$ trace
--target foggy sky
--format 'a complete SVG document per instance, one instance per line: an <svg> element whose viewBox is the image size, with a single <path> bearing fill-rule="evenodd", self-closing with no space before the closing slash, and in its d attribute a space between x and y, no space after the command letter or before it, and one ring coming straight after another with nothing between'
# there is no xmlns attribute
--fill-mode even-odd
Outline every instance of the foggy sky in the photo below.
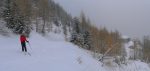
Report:
<svg viewBox="0 0 150 71"><path fill-rule="evenodd" d="M120 30L118 31L122 33L121 34L136 38L142 38L142 36L146 35L150 35L150 0L53 0L56 2L60 4L66 11L74 16L79 16L81 12L81 11L85 12L85 13L97 27L102 27L104 26L110 30Z"/></svg>

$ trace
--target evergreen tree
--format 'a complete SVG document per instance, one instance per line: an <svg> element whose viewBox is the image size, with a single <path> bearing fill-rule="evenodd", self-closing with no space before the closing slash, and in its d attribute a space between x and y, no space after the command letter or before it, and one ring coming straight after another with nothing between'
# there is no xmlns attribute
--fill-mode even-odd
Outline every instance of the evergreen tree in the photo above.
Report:
<svg viewBox="0 0 150 71"><path fill-rule="evenodd" d="M2 14L4 14L2 16L6 22L6 26L11 29L13 29L14 25L13 20L12 9L11 5L12 7L12 0L5 0L4 4L5 3L4 9Z"/></svg>
<svg viewBox="0 0 150 71"><path fill-rule="evenodd" d="M91 49L91 41L90 26L90 21L86 19L86 18L83 12L81 15L80 21L78 18L74 18L73 21L74 22L73 29L74 30L72 34L71 42L72 42L81 47L89 50Z"/></svg>
<svg viewBox="0 0 150 71"><path fill-rule="evenodd" d="M19 34L23 33L23 32L27 34L28 35L29 34L29 30L28 25L25 24L25 17L21 15L23 14L20 13L20 10L18 6L19 5L15 3L17 2L10 0L6 0L5 3L5 8L3 12L3 17L6 22L6 27L7 27L13 31L14 33Z"/></svg>
<svg viewBox="0 0 150 71"><path fill-rule="evenodd" d="M90 50L91 48L91 36L89 32L87 31L86 31L83 36L84 40L84 44L83 44L85 49L86 49Z"/></svg>
<svg viewBox="0 0 150 71"><path fill-rule="evenodd" d="M71 40L71 42L75 43L76 45L78 40L78 35L80 31L79 28L79 23L80 25L79 19L75 17L73 20L73 26L72 24L73 28Z"/></svg>

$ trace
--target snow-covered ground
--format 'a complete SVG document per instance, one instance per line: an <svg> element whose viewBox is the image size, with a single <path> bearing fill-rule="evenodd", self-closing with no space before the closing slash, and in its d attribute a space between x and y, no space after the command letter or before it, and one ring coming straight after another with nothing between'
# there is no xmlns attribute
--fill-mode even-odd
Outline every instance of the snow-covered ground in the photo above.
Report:
<svg viewBox="0 0 150 71"><path fill-rule="evenodd" d="M129 42L124 44L124 48L125 48L127 54L126 58L127 60L132 56L134 55L133 51L134 53L133 49L129 48L133 46L134 46L134 42L133 41L129 41Z"/></svg>
<svg viewBox="0 0 150 71"><path fill-rule="evenodd" d="M19 40L19 36L14 36L10 38L0 36L0 45L1 43L0 50L0 71L98 71L104 69L99 66L102 65L92 58L91 57L91 56L76 46L68 42L62 41L62 39L59 42L58 38L62 38L61 37L56 38L56 41L52 40L44 38L41 36L35 33L33 34L29 40L30 42L31 48L30 48L27 43L28 50L31 54L31 56L27 55L23 55L25 54L21 52L21 46Z"/></svg>
<svg viewBox="0 0 150 71"><path fill-rule="evenodd" d="M107 66L101 67L102 63L93 58L88 52L70 43L65 41L62 36L54 34L49 34L49 36L45 37L43 37L40 35L36 33L32 33L30 38L29 39L31 47L27 44L28 51L31 53L31 56L25 54L21 52L21 46L19 40L19 36L14 36L8 37L0 36L0 71L150 71L150 69L146 63L143 63L139 61L132 61L127 65L128 66L124 65L120 67L111 67Z"/></svg>

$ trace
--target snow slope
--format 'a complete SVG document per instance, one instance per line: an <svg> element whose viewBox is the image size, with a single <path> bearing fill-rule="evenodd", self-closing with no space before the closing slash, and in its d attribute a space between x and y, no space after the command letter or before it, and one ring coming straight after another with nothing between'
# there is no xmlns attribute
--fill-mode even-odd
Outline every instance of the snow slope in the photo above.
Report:
<svg viewBox="0 0 150 71"><path fill-rule="evenodd" d="M31 54L31 56L27 55L23 55L25 54L21 52L21 48L19 40L19 36L13 36L10 38L0 36L0 45L1 43L0 52L0 71L98 71L103 69L103 71L106 71L102 68L98 66L102 65L92 58L91 57L91 56L76 46L72 44L61 40L59 42L58 38L56 38L57 40L56 41L52 40L44 38L41 36L33 32L34 36L32 34L30 39L29 39L32 49L32 51L27 44L28 48L28 49Z"/></svg>
<svg viewBox="0 0 150 71"><path fill-rule="evenodd" d="M86 51L68 42L64 41L63 36L50 33L46 38L36 33L32 33L30 38L29 39L31 45L31 49L27 43L28 50L31 54L31 56L25 54L21 52L21 46L19 40L19 36L14 36L8 37L0 36L0 71L150 71L150 69L147 64L143 63L139 61L131 61L127 66L125 65L121 67L110 67L106 66L102 67L102 63L96 60ZM136 67L135 65L136 63ZM139 70L136 70L137 69Z"/></svg>

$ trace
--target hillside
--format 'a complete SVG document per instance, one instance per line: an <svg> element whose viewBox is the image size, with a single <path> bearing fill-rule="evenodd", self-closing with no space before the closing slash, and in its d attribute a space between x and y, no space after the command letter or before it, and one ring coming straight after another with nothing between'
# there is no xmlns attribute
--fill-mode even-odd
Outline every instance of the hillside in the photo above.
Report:
<svg viewBox="0 0 150 71"><path fill-rule="evenodd" d="M133 39L128 37L123 39L120 30L111 31L107 27L102 27L94 26L90 19L85 14L87 13L81 12L80 17L73 17L64 10L63 7L53 0L2 0L0 3L0 45L1 43L0 50L0 71L150 71L150 68L147 63L150 63L150 51L149 53L150 47L150 39L148 36L143 38L144 42L137 39ZM19 35L21 35L23 34L29 38L30 44L27 44L27 48L29 53L25 53L21 52L21 46L20 42Z"/></svg>
<svg viewBox="0 0 150 71"><path fill-rule="evenodd" d="M0 57L0 71L86 71L97 71L102 68L99 68L100 63L92 58L91 57L91 56L76 46L68 42L66 42L62 40L58 40L58 37L53 38L53 40L49 40L52 38L50 36L49 39L43 38L43 37L39 35L34 33L34 35L31 35L31 39L30 37L29 40L31 45L31 49L28 45L28 50L31 54L31 56L27 55L23 55L25 54L21 52L21 47L18 37L19 39L19 36L15 36L9 37L10 38L0 36L0 41L1 45L0 52L1 52ZM59 38L61 38L60 36Z"/></svg>
<svg viewBox="0 0 150 71"><path fill-rule="evenodd" d="M36 33L32 33L30 38L29 39L31 47L27 44L28 50L31 54L31 56L29 55L25 55L25 54L21 52L21 46L19 40L19 36L14 36L8 37L0 36L0 41L1 45L0 52L1 52L0 57L0 71L149 71L150 69L147 64L143 63L139 61L130 61L128 65L127 66L123 65L120 67L116 66L105 66L105 64L102 68L102 63L93 58L90 52L87 51L76 46L71 43L65 41L62 35L58 34L50 34L46 37L42 37L42 36ZM136 67L135 65L136 63Z"/></svg>

